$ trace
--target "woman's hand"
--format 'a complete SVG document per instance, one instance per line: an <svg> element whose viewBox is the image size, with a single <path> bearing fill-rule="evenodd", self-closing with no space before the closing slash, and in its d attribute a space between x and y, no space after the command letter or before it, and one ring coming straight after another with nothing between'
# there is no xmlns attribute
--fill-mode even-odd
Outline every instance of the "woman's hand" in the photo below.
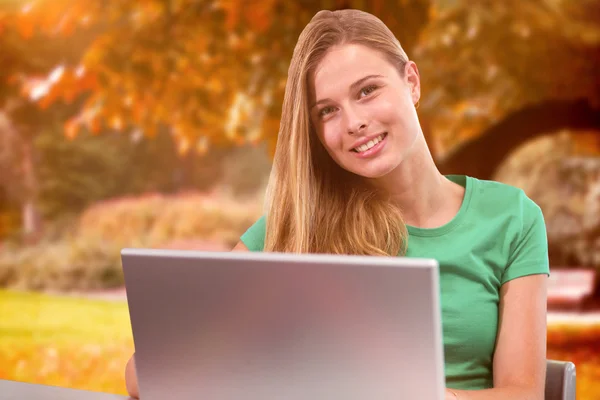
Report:
<svg viewBox="0 0 600 400"><path fill-rule="evenodd" d="M448 389L446 389L445 392L445 400L458 400L458 398L454 392Z"/></svg>
<svg viewBox="0 0 600 400"><path fill-rule="evenodd" d="M135 352L129 360L126 365L125 372L125 378L126 388L128 393L131 398L138 399L139 397L139 393L137 377L135 365Z"/></svg>

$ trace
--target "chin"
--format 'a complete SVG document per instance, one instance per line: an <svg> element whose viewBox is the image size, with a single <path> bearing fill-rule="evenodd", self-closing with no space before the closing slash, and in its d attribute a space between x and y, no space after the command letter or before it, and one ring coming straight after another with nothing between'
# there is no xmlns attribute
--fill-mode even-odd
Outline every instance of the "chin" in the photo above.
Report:
<svg viewBox="0 0 600 400"><path fill-rule="evenodd" d="M389 174L394 170L396 166L389 165L383 166L373 166L373 168L356 168L350 171L357 175L367 179L377 179L385 177Z"/></svg>
<svg viewBox="0 0 600 400"><path fill-rule="evenodd" d="M360 174L357 174L366 179L373 179L373 180L382 178L388 175L389 172L370 172L368 173L358 173Z"/></svg>

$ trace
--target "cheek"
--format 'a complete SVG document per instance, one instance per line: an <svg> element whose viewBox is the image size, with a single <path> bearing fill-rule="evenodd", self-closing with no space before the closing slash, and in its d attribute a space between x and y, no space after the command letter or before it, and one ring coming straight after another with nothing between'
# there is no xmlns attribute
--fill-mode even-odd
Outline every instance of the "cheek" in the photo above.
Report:
<svg viewBox="0 0 600 400"><path fill-rule="evenodd" d="M402 123L410 115L412 103L407 103L404 98L398 95L389 95L381 98L376 107L373 108L372 112L376 119L384 123L391 124L395 124Z"/></svg>
<svg viewBox="0 0 600 400"><path fill-rule="evenodd" d="M401 120L402 109L397 101L383 101L380 105L380 107L375 111L378 117L378 119L385 123L394 124Z"/></svg>
<svg viewBox="0 0 600 400"><path fill-rule="evenodd" d="M321 132L319 136L321 142L329 152L334 151L342 147L342 133L341 128L335 119L324 124L322 128Z"/></svg>

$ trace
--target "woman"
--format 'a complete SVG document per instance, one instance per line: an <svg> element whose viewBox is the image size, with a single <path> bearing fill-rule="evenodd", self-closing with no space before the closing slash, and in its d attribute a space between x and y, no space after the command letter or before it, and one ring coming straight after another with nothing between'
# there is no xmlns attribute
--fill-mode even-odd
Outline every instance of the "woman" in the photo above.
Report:
<svg viewBox="0 0 600 400"><path fill-rule="evenodd" d="M295 49L289 70L277 147L267 193L266 213L242 237L234 251L262 251L424 257L437 259L440 264L440 274L447 399L544 399L546 346L546 283L549 270L545 224L540 208L520 190L503 184L462 176L443 176L436 167L424 138L416 111L420 95L420 77L416 64L410 61L391 31L375 16L356 10L318 12L301 34ZM129 392L137 393L132 356L126 374Z"/></svg>

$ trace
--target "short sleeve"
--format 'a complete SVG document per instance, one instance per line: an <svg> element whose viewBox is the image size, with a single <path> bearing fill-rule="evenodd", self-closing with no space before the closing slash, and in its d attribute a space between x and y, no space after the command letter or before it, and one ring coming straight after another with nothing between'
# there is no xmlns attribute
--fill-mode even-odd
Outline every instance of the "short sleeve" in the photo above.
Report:
<svg viewBox="0 0 600 400"><path fill-rule="evenodd" d="M251 251L263 251L266 232L266 220L265 216L262 216L241 236L241 240L247 248Z"/></svg>
<svg viewBox="0 0 600 400"><path fill-rule="evenodd" d="M502 277L502 284L503 284L513 279L529 275L540 274L550 275L549 267L548 246L546 226L542 212L539 206L530 199L523 193L521 200L521 207L519 207L520 218L522 222L522 228L514 246L506 268Z"/></svg>

